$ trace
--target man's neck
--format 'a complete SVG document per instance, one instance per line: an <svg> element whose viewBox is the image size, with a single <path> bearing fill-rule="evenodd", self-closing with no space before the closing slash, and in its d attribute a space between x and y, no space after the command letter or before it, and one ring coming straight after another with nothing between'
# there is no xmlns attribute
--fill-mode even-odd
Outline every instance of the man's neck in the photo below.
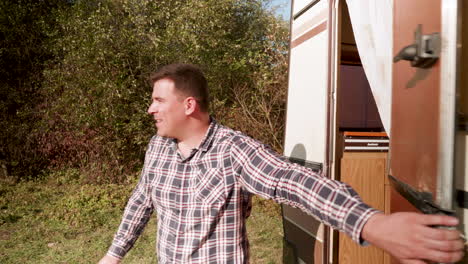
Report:
<svg viewBox="0 0 468 264"><path fill-rule="evenodd" d="M200 118L201 119L192 120L188 124L188 126L184 129L186 132L184 136L178 139L178 147L184 156L188 156L193 148L197 148L201 143L205 136L210 125L210 120L209 115L207 115Z"/></svg>

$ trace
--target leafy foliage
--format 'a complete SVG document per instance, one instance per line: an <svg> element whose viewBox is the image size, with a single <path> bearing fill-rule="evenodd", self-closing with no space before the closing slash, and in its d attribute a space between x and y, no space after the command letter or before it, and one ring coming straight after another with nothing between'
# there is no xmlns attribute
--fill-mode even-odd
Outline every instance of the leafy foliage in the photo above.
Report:
<svg viewBox="0 0 468 264"><path fill-rule="evenodd" d="M8 173L20 176L39 174L41 168L46 164L38 149L35 126L39 117L35 111L35 107L41 103L42 99L39 92L42 86L44 62L53 56L48 47L47 31L57 26L54 17L56 11L65 7L66 3L60 0L41 1L17 1L1 0L0 5L0 108L0 164L3 168L8 168Z"/></svg>
<svg viewBox="0 0 468 264"><path fill-rule="evenodd" d="M88 0L58 1L55 6L39 2L45 13L36 17L32 24L40 28L37 38L41 41L43 49L34 49L27 41L21 43L25 48L34 50L42 56L30 71L41 77L31 78L29 85L35 89L33 99L28 99L26 90L1 103L2 111L8 112L9 104L24 99L30 100L4 120L9 135L2 139L7 149L1 151L12 169L16 163L19 168L35 167L35 174L46 168L78 168L89 182L121 182L125 180L123 175L131 175L139 167L149 138L154 132L154 127L146 114L151 88L148 84L148 77L152 71L165 64L176 62L186 62L198 64L202 67L209 81L212 97L212 111L216 119L222 123L243 131L271 145L277 150L281 150L286 86L288 32L286 23L264 9L265 0L205 0L112 0L94 1ZM24 114L26 122L18 122L19 112ZM20 177L25 170L10 171ZM16 142L6 141L19 130L15 137ZM20 3L10 9L21 9ZM6 93L17 86L11 84ZM7 48L8 52L14 53L13 48Z"/></svg>

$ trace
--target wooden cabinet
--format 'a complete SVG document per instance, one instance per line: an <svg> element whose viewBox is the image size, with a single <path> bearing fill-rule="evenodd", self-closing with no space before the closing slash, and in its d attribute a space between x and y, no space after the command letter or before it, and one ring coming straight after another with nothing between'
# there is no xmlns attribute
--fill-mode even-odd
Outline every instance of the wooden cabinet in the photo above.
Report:
<svg viewBox="0 0 468 264"><path fill-rule="evenodd" d="M387 166L387 152L344 152L341 161L341 181L348 183L357 191L365 202L371 206L388 214L390 210L390 186L386 176ZM339 233L339 264L351 264L355 263L364 264L390 264L390 256L382 250L373 246L361 247L351 240L346 234Z"/></svg>

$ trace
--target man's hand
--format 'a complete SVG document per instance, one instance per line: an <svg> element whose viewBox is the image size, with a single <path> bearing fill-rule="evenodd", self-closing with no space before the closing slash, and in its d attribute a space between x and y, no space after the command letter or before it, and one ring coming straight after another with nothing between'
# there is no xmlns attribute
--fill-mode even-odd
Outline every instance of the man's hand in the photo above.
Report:
<svg viewBox="0 0 468 264"><path fill-rule="evenodd" d="M372 244L388 252L399 260L402 264L422 264L427 263L423 260L447 263L459 261L464 256L464 243L461 238L458 230L441 229L430 226L454 226L458 225L458 219L453 217L438 215L427 215L415 213L404 212L389 215L379 214L372 216L364 226L361 235L362 238Z"/></svg>
<svg viewBox="0 0 468 264"><path fill-rule="evenodd" d="M107 255L105 255L99 262L98 264L120 264L120 259Z"/></svg>

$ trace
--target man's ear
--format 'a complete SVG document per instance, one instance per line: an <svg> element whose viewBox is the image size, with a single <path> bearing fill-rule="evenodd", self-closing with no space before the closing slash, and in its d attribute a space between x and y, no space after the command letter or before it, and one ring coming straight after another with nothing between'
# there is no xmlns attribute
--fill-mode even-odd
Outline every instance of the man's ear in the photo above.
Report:
<svg viewBox="0 0 468 264"><path fill-rule="evenodd" d="M194 97L186 97L184 101L185 113L186 115L190 115L194 113L197 107L198 102L196 100Z"/></svg>

